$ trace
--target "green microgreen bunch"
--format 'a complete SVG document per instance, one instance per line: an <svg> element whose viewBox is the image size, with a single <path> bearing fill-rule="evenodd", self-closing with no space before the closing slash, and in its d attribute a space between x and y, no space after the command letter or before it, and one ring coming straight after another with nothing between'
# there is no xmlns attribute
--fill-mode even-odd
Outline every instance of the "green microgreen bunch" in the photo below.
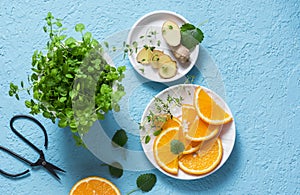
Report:
<svg viewBox="0 0 300 195"><path fill-rule="evenodd" d="M26 91L32 97L25 101L25 105L30 109L30 113L34 115L41 113L46 118L52 119L53 124L58 118L58 126L62 128L69 126L72 132L86 132L95 121L99 119L104 119L104 114L111 110L118 111L120 108L118 102L125 95L124 88L120 83L124 76L125 66L113 67L107 63L103 56L103 49L101 44L94 38L90 32L84 32L85 27L82 23L75 26L75 31L81 34L81 40L77 40L64 34L65 28L63 28L60 19L55 19L51 13L47 13L46 24L43 28L44 32L49 35L49 40L46 45L46 52L36 50L32 56L32 73L28 79L29 87L24 87L24 82L22 81L20 86L12 83L10 85L9 95L20 99L19 94L22 91ZM103 45L108 46L108 44Z"/></svg>

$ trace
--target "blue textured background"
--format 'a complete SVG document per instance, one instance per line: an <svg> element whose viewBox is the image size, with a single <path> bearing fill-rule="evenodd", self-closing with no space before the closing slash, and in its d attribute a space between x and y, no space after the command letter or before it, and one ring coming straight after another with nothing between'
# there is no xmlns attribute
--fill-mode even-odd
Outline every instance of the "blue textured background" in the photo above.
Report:
<svg viewBox="0 0 300 195"><path fill-rule="evenodd" d="M186 2L177 0L169 1L144 1L138 0L128 1L116 0L110 1L106 0L83 2L78 0L52 1L48 0L38 1L22 0L24 1L0 0L0 62L1 66L0 77L1 96L0 107L0 144L35 159L34 153L26 148L24 144L13 135L8 126L9 119L15 114L28 112L23 102L9 97L7 93L11 81L18 83L30 74L31 56L34 50L44 48L47 36L42 32L43 20L48 11L53 12L54 16L62 18L66 27L71 30L77 22L83 22L99 41L116 32L130 28L138 18L151 11L165 9L179 13L196 25L206 19L210 19L202 28L206 37L202 44L214 59L222 76L226 91L226 100L234 115L237 128L237 136L234 149L229 159L221 169L207 178L190 182L174 180L165 176L156 170L151 171L158 176L157 186L148 194L300 194L299 148L300 138L300 101L300 8L299 1L258 1L205 1L193 0ZM106 167L101 166L101 162L87 150L76 147L68 129L61 129L49 121L37 116L47 128L50 145L46 155L48 160L65 169L68 173L60 175L62 179L60 183L51 177L45 170L33 169L30 176L14 180L0 176L0 194L67 194L76 181L86 176L95 175L107 178L114 182L124 194L135 188L135 179L141 172L126 171L120 179L111 178ZM2 152L0 152L0 169L18 172L27 167ZM42 144L42 135L27 128L26 122L18 124L26 131L28 137L36 138L38 145ZM138 139L133 136L128 146L139 146ZM142 89L157 93L161 88L154 90L155 84L150 84L150 88ZM200 76L195 81L202 85L206 80ZM127 60L124 65L130 66ZM197 73L193 68L192 73ZM74 31L69 30L70 35Z"/></svg>

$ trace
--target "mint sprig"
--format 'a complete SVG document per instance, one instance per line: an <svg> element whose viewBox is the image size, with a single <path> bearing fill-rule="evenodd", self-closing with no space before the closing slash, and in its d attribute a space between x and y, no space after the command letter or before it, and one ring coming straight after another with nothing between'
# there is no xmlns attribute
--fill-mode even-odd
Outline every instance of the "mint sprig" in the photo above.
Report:
<svg viewBox="0 0 300 195"><path fill-rule="evenodd" d="M112 138L113 145L114 144L115 144L121 147L122 147L127 143L128 139L127 135L125 130L121 129L117 131L116 132Z"/></svg>
<svg viewBox="0 0 300 195"><path fill-rule="evenodd" d="M152 173L141 174L137 179L136 182L138 188L133 190L126 194L128 195L136 191L140 190L144 192L148 192L152 190L152 189L155 185L157 180L156 175Z"/></svg>
<svg viewBox="0 0 300 195"><path fill-rule="evenodd" d="M123 175L123 168L121 164L117 162L115 162L110 165L109 166L109 171L112 177L119 178Z"/></svg>
<svg viewBox="0 0 300 195"><path fill-rule="evenodd" d="M180 29L181 33L181 44L190 50L196 46L200 43L201 43L204 37L204 35L202 31L198 28L191 24L187 23L186 23L182 25Z"/></svg>
<svg viewBox="0 0 300 195"><path fill-rule="evenodd" d="M184 144L180 141L178 140L172 140L170 144L171 152L176 155L177 155L183 152L185 148Z"/></svg>

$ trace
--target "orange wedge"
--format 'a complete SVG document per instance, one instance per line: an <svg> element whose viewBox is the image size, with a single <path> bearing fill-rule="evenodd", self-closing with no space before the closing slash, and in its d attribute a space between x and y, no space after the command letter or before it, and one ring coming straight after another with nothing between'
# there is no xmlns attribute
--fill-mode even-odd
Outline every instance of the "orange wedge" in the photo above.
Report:
<svg viewBox="0 0 300 195"><path fill-rule="evenodd" d="M175 139L179 140L179 128L176 128L173 127L166 129L159 134L156 138L153 145L153 151L155 159L158 164L162 169L171 174L177 174L178 172L178 155L172 153L171 150L171 141Z"/></svg>
<svg viewBox="0 0 300 195"><path fill-rule="evenodd" d="M169 129L167 128L175 127L179 128L181 126L181 122L177 117L171 116L173 117L168 117L166 121L162 126L162 130Z"/></svg>
<svg viewBox="0 0 300 195"><path fill-rule="evenodd" d="M189 129L191 126L193 122L196 118L198 115L196 110L193 105L187 104L182 104L182 122L183 124L181 125L187 125L187 129Z"/></svg>
<svg viewBox="0 0 300 195"><path fill-rule="evenodd" d="M206 123L198 117L196 117L191 126L188 130L186 134L186 138L189 140L199 142L199 141L203 141L211 139L217 135L219 131L219 127L218 126L210 125Z"/></svg>
<svg viewBox="0 0 300 195"><path fill-rule="evenodd" d="M202 148L198 151L194 153L190 154L184 155L179 159L179 168L185 172L189 174L198 175L200 175L208 173L215 169L219 164L221 162L223 151L221 140L222 139L218 138L209 149L202 149Z"/></svg>
<svg viewBox="0 0 300 195"><path fill-rule="evenodd" d="M194 96L194 106L200 118L204 121L210 124L215 125L221 125L230 122L232 119L231 115L229 114L220 107L211 97L204 89L199 86L195 89Z"/></svg>
<svg viewBox="0 0 300 195"><path fill-rule="evenodd" d="M92 194L111 195L119 195L121 194L118 188L111 182L106 179L94 176L90 177L88 177L81 180L76 183L72 188L69 194L72 195L81 195Z"/></svg>
<svg viewBox="0 0 300 195"><path fill-rule="evenodd" d="M188 154L193 153L199 150L202 144L202 142L196 142L188 140L185 140L185 150L181 153L184 154Z"/></svg>

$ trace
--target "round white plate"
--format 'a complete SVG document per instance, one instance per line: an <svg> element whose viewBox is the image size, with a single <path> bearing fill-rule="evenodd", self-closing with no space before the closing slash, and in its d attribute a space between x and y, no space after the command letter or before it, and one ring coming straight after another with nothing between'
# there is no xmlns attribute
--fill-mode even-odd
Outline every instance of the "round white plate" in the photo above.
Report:
<svg viewBox="0 0 300 195"><path fill-rule="evenodd" d="M153 153L153 144L156 137L150 134L151 138L150 142L146 144L144 140L141 140L143 149L149 161L158 169L165 174L169 176L177 179L188 180L197 179L205 177L211 174L220 168L226 161L230 155L233 149L235 141L236 133L235 124L233 119L230 123L223 125L222 129L219 135L222 141L223 151L223 156L221 161L219 165L212 171L206 174L197 176L188 174L180 170L179 171L178 175L172 175L160 168L155 159ZM181 85L176 85L168 88L164 90L154 97L164 100L166 100L167 96L169 95L173 97L182 97L183 99L182 104L193 104L194 91L197 85L189 84L179 84ZM208 88L202 87L222 108L232 116L232 113L224 100L214 92ZM155 99L153 98L147 106L142 116L141 123L146 120L144 119L149 115L150 111L153 111L155 106ZM177 107L170 111L175 116L181 116L181 108ZM140 133L141 139L146 136L146 132L141 130Z"/></svg>
<svg viewBox="0 0 300 195"><path fill-rule="evenodd" d="M136 41L138 44L138 51L145 45L155 46L155 49L161 50L165 53L169 55L172 59L177 61L177 73L174 77L167 79L162 78L159 74L157 69L153 69L151 65L143 65L137 62L136 59L137 53L133 52L129 57L130 62L136 71L142 76L150 80L158 82L169 82L174 81L182 77L190 71L194 65L197 59L199 51L199 45L194 48L190 55L190 61L184 64L180 63L173 55L168 46L165 42L162 36L161 30L162 26L165 21L170 20L178 24L179 28L183 24L188 22L185 18L178 14L173 12L167 11L155 11L145 15L136 22L131 29L128 36L127 41L128 44L132 45L132 43ZM151 35L151 32L156 32L156 35ZM160 46L156 45L159 40L160 42ZM146 38L150 34L152 38Z"/></svg>

